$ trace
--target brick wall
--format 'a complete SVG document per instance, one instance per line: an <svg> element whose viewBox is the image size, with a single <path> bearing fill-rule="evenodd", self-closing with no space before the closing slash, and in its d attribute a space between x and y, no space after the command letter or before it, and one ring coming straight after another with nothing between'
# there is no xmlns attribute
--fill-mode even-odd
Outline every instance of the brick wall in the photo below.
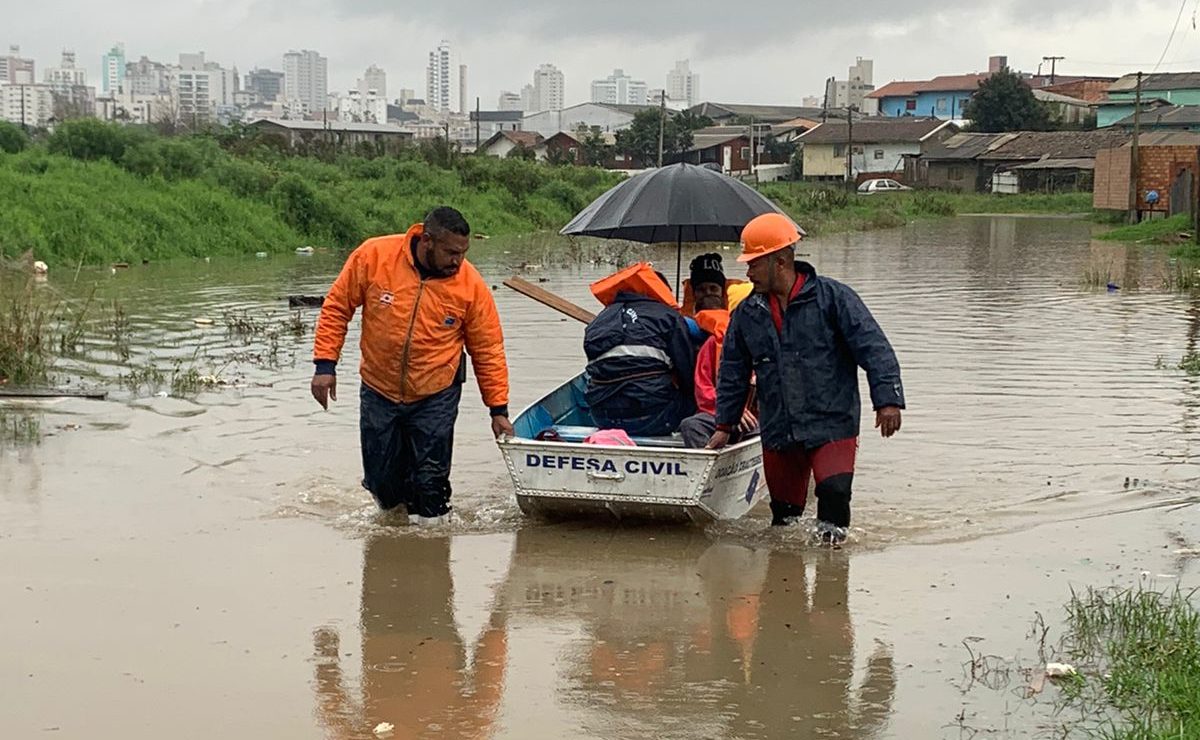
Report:
<svg viewBox="0 0 1200 740"><path fill-rule="evenodd" d="M1138 187L1139 209L1168 212L1171 187L1178 173L1187 169L1194 178L1197 170L1197 154L1200 147L1176 146L1139 147ZM1144 203L1144 195L1151 190L1157 190L1160 197L1158 203L1151 207Z"/></svg>

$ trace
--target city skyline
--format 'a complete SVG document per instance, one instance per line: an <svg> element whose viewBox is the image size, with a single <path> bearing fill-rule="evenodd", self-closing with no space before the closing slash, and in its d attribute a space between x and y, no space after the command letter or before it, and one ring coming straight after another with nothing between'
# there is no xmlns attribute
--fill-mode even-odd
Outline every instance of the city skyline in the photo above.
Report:
<svg viewBox="0 0 1200 740"><path fill-rule="evenodd" d="M939 74L984 72L987 56L1006 53L1013 67L1033 72L1047 54L1067 57L1057 65L1059 73L1117 75L1143 67L1148 73L1156 65L1177 10L1173 3L1151 0L1123 9L1111 3L1064 3L1036 14L1018 12L1028 0L1009 0L989 9L945 10L914 0L873 9L853 8L844 13L768 3L781 22L760 30L750 43L720 41L729 24L701 18L676 18L654 2L638 5L632 17L551 26L550 19L562 17L561 8L534 19L499 17L495 28L482 35L465 21L476 14L450 12L464 3L403 13L377 2L292 3L285 7L276 0L230 0L228 13L212 14L191 6L165 10L144 0L128 0L114 17L86 3L62 0L51 8L35 5L21 12L21 21L0 39L0 48L16 43L43 68L56 62L65 46L73 49L93 86L100 82L100 58L115 42L124 41L128 57L171 61L181 50L200 49L238 69L278 68L280 55L290 48L315 48L329 59L329 90L347 91L370 63L385 69L395 86L425 92L424 75L428 52L440 38L450 38L461 63L471 65L471 98L495 101L502 90L519 92L529 71L549 60L565 74L567 105L589 99L589 84L618 66L653 89L665 86L664 73L683 58L704 78L703 100L751 103L799 103L806 96L821 96L828 77L840 78L857 55L876 60L875 85L895 79L922 79ZM1200 32L1183 22L1159 71L1183 71L1196 64L1187 48L1200 39ZM1108 39L1119 32L1123 49L1115 58ZM424 44L395 44L396 36L429 39ZM805 34L815 20L824 21L821 34ZM672 28L664 39L650 29ZM1061 24L1070 21L1071 34L1062 34ZM144 23L130 24L127 18L144 18Z"/></svg>

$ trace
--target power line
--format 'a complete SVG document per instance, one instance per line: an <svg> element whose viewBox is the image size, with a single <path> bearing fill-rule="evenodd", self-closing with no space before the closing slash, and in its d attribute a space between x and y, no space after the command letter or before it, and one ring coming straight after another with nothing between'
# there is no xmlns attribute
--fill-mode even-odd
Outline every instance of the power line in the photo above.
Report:
<svg viewBox="0 0 1200 740"><path fill-rule="evenodd" d="M1156 72L1159 67L1162 63L1170 47L1173 40L1184 11L1187 4L1188 0L1182 0L1176 20L1173 26L1165 46L1152 72Z"/></svg>
<svg viewBox="0 0 1200 740"><path fill-rule="evenodd" d="M1117 67L1133 68L1140 67L1147 67L1153 64L1147 61L1123 62L1118 62L1091 60L1081 60L1072 56L1072 61L1077 65ZM1178 60L1170 62L1166 62L1164 66L1191 64L1200 64L1200 59L1192 59L1188 60Z"/></svg>

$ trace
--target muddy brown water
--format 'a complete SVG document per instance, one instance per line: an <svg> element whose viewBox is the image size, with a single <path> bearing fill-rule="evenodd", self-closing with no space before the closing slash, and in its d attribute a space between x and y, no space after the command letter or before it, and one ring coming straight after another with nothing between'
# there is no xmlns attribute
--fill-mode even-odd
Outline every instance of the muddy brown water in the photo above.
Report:
<svg viewBox="0 0 1200 740"><path fill-rule="evenodd" d="M323 293L339 264L335 255L179 262L82 273L55 266L44 289L80 300L95 288L95 320L79 357L62 363L64 377L114 389L109 401L4 402L0 467L0 737L369 738L382 721L395 725L394 737L845 738L1035 737L1058 724L1050 690L1034 701L1024 699L1025 670L1041 663L1032 621L1042 613L1055 640L1071 586L1197 583L1193 544L1200 539L1200 379L1170 369L1199 339L1200 302L1158 289L1169 265L1163 254L1094 242L1088 223L989 216L923 224L899 230L814 240L804 249L819 270L858 288L888 332L902 361L910 405L900 436L885 442L865 433L856 483L853 542L839 552L812 548L798 530L768 531L763 512L707 529L537 523L520 516L473 385L464 393L453 480L458 521L448 532L419 533L379 517L358 484L355 334L342 364L340 400L324 413L307 396L312 313L303 339L283 330L286 293ZM498 286L517 409L580 369L582 326ZM471 257L495 285L515 270L588 307L587 284L633 253L542 238L476 242ZM169 396L174 363L234 383L190 398ZM163 370L162 383L122 389L116 378L149 365ZM262 327L247 341L226 332L224 314L241 312ZM1084 275L1100 273L1122 290L1084 287ZM971 675L968 649L995 659ZM671 250L645 250L673 271ZM111 319L113 299L127 316L127 327Z"/></svg>

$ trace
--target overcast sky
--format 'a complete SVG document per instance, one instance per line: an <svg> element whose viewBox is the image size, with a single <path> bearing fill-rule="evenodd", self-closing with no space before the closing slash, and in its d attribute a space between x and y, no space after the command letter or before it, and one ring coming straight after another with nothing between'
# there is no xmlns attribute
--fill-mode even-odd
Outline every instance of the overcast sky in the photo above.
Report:
<svg viewBox="0 0 1200 740"><path fill-rule="evenodd" d="M703 99L726 102L798 104L803 96L819 94L827 76L844 77L857 56L874 59L876 87L889 81L986 70L988 55L1006 53L1013 68L1034 72L1045 55L1060 55L1059 73L1116 75L1155 67L1182 7L1181 19L1160 71L1200 70L1200 30L1195 29L1198 0L1143 0L1130 3L1107 0L993 0L977 10L941 0L872 0L850 3L774 0L740 3L725 0L572 2L540 0L505 3L459 0L412 2L383 0L0 0L0 51L15 43L43 69L57 65L62 48L72 48L89 71L89 84L97 83L101 55L115 42L124 42L129 61L144 55L159 61L176 61L180 52L205 51L210 59L245 72L255 66L281 69L283 53L291 49L316 49L329 59L330 91L351 87L370 63L387 71L389 97L405 86L424 96L427 53L444 38L451 42L456 63L469 65L469 97L481 96L483 108L494 107L500 89L519 92L539 63L554 63L565 73L568 104L587 100L590 80L607 76L615 66L657 88L677 59L690 59Z"/></svg>

